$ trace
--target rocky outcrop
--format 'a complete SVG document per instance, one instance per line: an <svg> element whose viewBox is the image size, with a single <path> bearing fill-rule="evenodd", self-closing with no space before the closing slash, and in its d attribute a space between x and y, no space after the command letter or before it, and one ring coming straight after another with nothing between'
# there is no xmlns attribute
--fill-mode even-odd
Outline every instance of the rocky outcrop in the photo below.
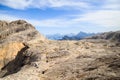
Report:
<svg viewBox="0 0 120 80"><path fill-rule="evenodd" d="M23 20L18 20L16 21L8 22L4 21L0 21L0 53L1 51L0 56L0 68L4 66L10 61L14 59L20 50L24 47L23 43L35 42L40 41L44 41L46 40L45 37L40 34L35 28L35 27Z"/></svg>
<svg viewBox="0 0 120 80"><path fill-rule="evenodd" d="M26 46L28 46L32 41L32 45L34 43L41 42L45 42L48 40L36 30L35 27L23 20L18 20L16 21L8 22L4 21L0 21L0 67L1 71L0 73L0 77L4 77L5 76L16 72L19 71L22 66L29 63L29 64L34 61L38 57L34 56L38 54L36 50L35 52L34 49L28 49L27 51ZM35 55L32 54L34 53ZM29 61L28 59L29 57Z"/></svg>
<svg viewBox="0 0 120 80"><path fill-rule="evenodd" d="M34 27L30 24L23 20L18 20L16 21L9 22L1 21L0 22L0 43L6 42L15 41L27 42L33 40L40 40L44 41L45 39L45 37L38 32L35 28L36 27Z"/></svg>

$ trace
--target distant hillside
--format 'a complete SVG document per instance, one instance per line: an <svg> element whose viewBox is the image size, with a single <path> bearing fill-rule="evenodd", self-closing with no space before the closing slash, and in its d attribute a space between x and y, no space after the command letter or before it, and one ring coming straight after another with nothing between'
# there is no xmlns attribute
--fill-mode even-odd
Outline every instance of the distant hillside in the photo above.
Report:
<svg viewBox="0 0 120 80"><path fill-rule="evenodd" d="M113 31L109 32L105 32L91 37L88 38L91 39L104 39L113 41L117 41L120 42L120 31L111 32Z"/></svg>

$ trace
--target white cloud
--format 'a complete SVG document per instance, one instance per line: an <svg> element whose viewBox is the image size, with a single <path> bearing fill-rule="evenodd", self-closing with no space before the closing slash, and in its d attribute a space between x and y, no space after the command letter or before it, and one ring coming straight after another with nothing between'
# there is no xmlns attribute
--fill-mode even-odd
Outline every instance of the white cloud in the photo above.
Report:
<svg viewBox="0 0 120 80"><path fill-rule="evenodd" d="M51 6L52 7L67 7L80 8L89 8L90 6L91 5L86 2L81 1L69 0L50 0Z"/></svg>
<svg viewBox="0 0 120 80"><path fill-rule="evenodd" d="M56 19L53 18L51 19L37 20L26 20L35 26L44 27L69 27L74 26L79 24L80 26L80 23L77 23L71 19L72 20L68 19L70 20L63 18L54 18Z"/></svg>
<svg viewBox="0 0 120 80"><path fill-rule="evenodd" d="M72 17L70 20L69 16L63 17L46 19L42 20L28 19L16 17L12 15L0 14L1 15L0 18L2 20L8 20L12 21L14 20L21 19L25 20L29 22L35 26L46 27L65 27L76 26L80 26L82 25L83 27L83 23L87 23L89 25L102 26L100 27L114 28L112 27L120 29L120 21L119 23L120 19L120 11L118 10L98 10L100 11L90 12L89 12L85 14L73 16ZM88 27L87 25L86 27Z"/></svg>
<svg viewBox="0 0 120 80"><path fill-rule="evenodd" d="M0 14L1 16L0 15L0 20L4 20L9 22L12 21L22 19L20 20L25 20L35 26L46 27L67 27L73 24L74 22L73 21L62 18L57 18L53 19L55 18L51 19L40 20L30 19L23 18L12 16L14 15Z"/></svg>
<svg viewBox="0 0 120 80"><path fill-rule="evenodd" d="M120 0L0 0L0 4L16 9L21 9L34 8L38 8L42 9L49 8L55 8L70 9L79 9L77 10L86 9L93 9L97 8L106 9L120 9Z"/></svg>
<svg viewBox="0 0 120 80"><path fill-rule="evenodd" d="M118 10L100 10L98 11L92 12L84 14L79 16L78 18L74 19L74 21L81 22L87 22L93 24L94 24L105 27L119 27L120 30L120 21L119 23L120 19L120 11Z"/></svg>
<svg viewBox="0 0 120 80"><path fill-rule="evenodd" d="M51 8L64 8L62 7L66 8L77 9L84 8L82 9L86 8L90 8L92 6L90 4L84 1L79 0L81 1L77 0L1 0L0 3L0 4L5 5L12 8L16 9L20 9L33 8L41 8L42 9L50 7Z"/></svg>
<svg viewBox="0 0 120 80"><path fill-rule="evenodd" d="M104 3L102 8L105 9L115 9L120 10L120 0L105 0L105 3Z"/></svg>
<svg viewBox="0 0 120 80"><path fill-rule="evenodd" d="M0 4L10 7L16 9L25 9L26 8L31 4L31 0L0 0Z"/></svg>

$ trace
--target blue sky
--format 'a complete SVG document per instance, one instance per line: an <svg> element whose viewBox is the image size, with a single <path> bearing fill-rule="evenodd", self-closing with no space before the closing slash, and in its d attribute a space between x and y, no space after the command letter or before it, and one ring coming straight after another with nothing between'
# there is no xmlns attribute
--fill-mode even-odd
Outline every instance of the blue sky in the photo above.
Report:
<svg viewBox="0 0 120 80"><path fill-rule="evenodd" d="M25 20L34 25L38 31L39 30L42 34L52 34L59 33L64 34L73 33L77 33L81 31L88 32L96 32L113 31L120 30L120 0L0 0L0 20L4 20L11 21L21 19Z"/></svg>

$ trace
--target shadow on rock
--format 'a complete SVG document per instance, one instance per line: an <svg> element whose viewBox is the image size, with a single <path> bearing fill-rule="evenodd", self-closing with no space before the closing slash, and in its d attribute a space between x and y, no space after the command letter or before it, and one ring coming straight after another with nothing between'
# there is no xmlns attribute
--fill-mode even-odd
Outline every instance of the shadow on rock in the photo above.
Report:
<svg viewBox="0 0 120 80"><path fill-rule="evenodd" d="M27 60L29 57L24 54L25 52L29 47L28 46L24 44L26 46L20 50L17 55L15 59L11 61L1 69L0 74L0 76L1 78L14 73L18 72L24 65L28 63Z"/></svg>

